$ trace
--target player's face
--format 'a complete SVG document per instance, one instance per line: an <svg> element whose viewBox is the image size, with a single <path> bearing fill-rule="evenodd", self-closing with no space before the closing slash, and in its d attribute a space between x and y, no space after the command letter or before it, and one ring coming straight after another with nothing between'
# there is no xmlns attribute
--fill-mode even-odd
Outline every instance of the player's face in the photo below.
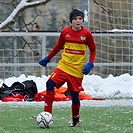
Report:
<svg viewBox="0 0 133 133"><path fill-rule="evenodd" d="M80 16L76 16L72 21L72 29L75 30L80 30L83 23L83 18Z"/></svg>

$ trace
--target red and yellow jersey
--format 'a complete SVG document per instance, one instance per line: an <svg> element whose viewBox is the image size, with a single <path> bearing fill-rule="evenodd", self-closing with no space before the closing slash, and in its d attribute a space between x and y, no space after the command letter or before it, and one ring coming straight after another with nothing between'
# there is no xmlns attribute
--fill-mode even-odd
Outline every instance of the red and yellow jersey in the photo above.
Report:
<svg viewBox="0 0 133 133"><path fill-rule="evenodd" d="M90 60L93 64L96 54L96 45L95 45L93 37L90 31L82 27L82 29L78 31L73 31L71 27L68 27L63 30L62 31L60 36L58 42L54 48L50 53L48 56L50 59L54 56L63 48L62 55L62 57L58 64L57 68L58 68L71 75L79 78L83 78L82 70L84 66L86 63L86 48L88 47L90 51L90 57L89 62Z"/></svg>

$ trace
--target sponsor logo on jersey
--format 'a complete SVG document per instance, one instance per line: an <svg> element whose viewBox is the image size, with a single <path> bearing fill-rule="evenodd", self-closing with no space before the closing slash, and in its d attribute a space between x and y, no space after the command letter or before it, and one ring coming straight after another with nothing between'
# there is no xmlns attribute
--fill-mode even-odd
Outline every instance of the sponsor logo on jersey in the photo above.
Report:
<svg viewBox="0 0 133 133"><path fill-rule="evenodd" d="M75 54L84 55L85 53L85 51L81 50L74 50L66 48L65 51L67 53Z"/></svg>

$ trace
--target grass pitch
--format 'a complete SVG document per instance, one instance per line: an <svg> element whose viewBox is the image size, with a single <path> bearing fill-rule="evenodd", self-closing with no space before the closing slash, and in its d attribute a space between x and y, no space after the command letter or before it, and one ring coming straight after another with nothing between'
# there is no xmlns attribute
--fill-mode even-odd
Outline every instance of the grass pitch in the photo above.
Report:
<svg viewBox="0 0 133 133"><path fill-rule="evenodd" d="M85 106L81 107L80 115L81 119L80 118L81 126L79 127L75 127L77 128L70 127L69 121L70 123L71 121L71 107L63 107L55 106L53 107L53 111L54 123L52 127L44 129L39 127L36 123L31 117L32 115L36 115L42 111L43 111L43 106L37 106L32 104L32 106L26 105L17 104L12 105L8 104L3 104L1 105L0 106L0 133L133 133L132 120L133 116L132 107L130 106L121 106L99 107L95 107Z"/></svg>

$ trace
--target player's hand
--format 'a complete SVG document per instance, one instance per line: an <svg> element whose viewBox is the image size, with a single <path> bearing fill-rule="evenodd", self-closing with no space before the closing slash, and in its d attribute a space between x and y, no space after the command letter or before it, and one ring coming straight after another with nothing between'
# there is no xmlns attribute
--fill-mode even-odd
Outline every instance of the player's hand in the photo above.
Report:
<svg viewBox="0 0 133 133"><path fill-rule="evenodd" d="M83 74L87 75L91 70L94 66L92 62L88 62L84 67L82 71Z"/></svg>
<svg viewBox="0 0 133 133"><path fill-rule="evenodd" d="M45 57L39 61L39 64L45 67L46 67L48 62L50 62L50 60L47 56Z"/></svg>

